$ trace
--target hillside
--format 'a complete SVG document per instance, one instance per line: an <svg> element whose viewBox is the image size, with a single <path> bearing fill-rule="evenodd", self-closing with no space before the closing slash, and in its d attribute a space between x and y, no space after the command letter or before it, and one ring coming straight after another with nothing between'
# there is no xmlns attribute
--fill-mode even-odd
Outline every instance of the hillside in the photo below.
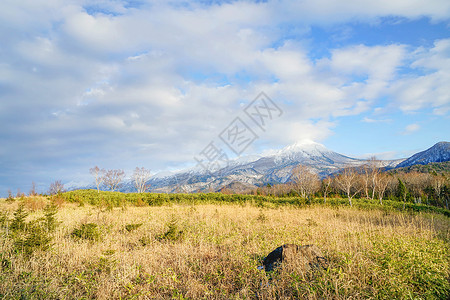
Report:
<svg viewBox="0 0 450 300"><path fill-rule="evenodd" d="M415 154L409 158L403 161L397 165L398 168L411 166L419 164L424 165L435 162L443 162L450 161L450 142L439 142L434 145L430 148L421 152Z"/></svg>
<svg viewBox="0 0 450 300"><path fill-rule="evenodd" d="M220 190L222 188L234 183L239 182L246 186L260 186L269 183L285 183L290 181L293 168L300 164L310 167L312 171L316 173L322 178L337 172L341 169L348 166L360 166L367 163L367 160L352 158L333 151L318 143L309 141L293 144L264 156L254 156L248 159L244 158L239 158L234 160L230 160L228 166L209 174L207 171L197 167L164 177L156 176L148 182L154 192L190 192L199 191L203 192ZM385 160L378 161L379 167L394 168L403 160L399 160ZM133 186L131 184L123 188L122 191L133 191Z"/></svg>
<svg viewBox="0 0 450 300"><path fill-rule="evenodd" d="M411 172L430 173L436 172L437 174L450 173L450 161L445 161L447 162L435 162L429 163L425 165L421 164L411 165L413 166L401 167L390 170L391 173L401 173L403 172L407 173Z"/></svg>

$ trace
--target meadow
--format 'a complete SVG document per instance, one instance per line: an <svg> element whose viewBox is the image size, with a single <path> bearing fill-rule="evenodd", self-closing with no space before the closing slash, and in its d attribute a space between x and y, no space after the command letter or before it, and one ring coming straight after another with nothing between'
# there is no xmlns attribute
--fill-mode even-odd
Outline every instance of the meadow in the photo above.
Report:
<svg viewBox="0 0 450 300"><path fill-rule="evenodd" d="M346 199L329 199L326 205L319 198L308 202L302 199L252 198L215 194L184 195L127 194L90 191L75 191L52 197L39 196L0 200L0 259L1 263L0 284L0 298L9 299L296 299L448 299L450 292L449 250L450 226L448 211L409 207L402 210L394 202L381 207L363 200L356 200L353 207L344 205ZM328 269L306 273L299 271L266 273L258 268L267 254L277 247L287 242L302 245L315 244L323 251L329 263Z"/></svg>

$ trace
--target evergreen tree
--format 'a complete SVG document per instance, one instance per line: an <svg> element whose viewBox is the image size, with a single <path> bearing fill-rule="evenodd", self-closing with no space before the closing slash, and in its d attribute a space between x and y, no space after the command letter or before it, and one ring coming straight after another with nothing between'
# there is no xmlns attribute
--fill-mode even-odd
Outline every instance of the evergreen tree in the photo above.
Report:
<svg viewBox="0 0 450 300"><path fill-rule="evenodd" d="M400 178L398 178L398 182L397 193L399 198L403 200L403 208L405 208L405 205L408 191L405 184L403 182Z"/></svg>

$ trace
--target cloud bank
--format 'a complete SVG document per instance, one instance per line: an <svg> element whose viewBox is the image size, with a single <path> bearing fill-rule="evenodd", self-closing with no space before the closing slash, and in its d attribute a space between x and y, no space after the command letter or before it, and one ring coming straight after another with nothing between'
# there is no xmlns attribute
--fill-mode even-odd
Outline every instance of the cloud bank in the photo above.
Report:
<svg viewBox="0 0 450 300"><path fill-rule="evenodd" d="M284 110L283 117L272 124L257 143L248 152L260 151L264 147L278 147L303 139L322 141L332 135L341 118L386 110L397 110L407 115L428 108L435 117L447 118L450 105L450 38L443 37L421 46L415 46L395 41L374 44L349 40L344 31L337 34L346 42L324 46L322 55L317 55L319 38L313 32L314 27L326 28L347 24L351 27L363 23L375 27L388 22L405 23L424 18L431 24L449 24L450 3L446 1L314 1L191 1L68 1L52 0L18 1L7 0L0 3L0 111L1 129L0 168L1 194L7 189L26 188L34 179L42 189L53 180L86 180L89 168L95 165L131 170L138 165L156 170L182 166L207 145L262 90ZM404 130L412 134L417 128L411 125ZM365 122L370 123L378 117L368 115Z"/></svg>

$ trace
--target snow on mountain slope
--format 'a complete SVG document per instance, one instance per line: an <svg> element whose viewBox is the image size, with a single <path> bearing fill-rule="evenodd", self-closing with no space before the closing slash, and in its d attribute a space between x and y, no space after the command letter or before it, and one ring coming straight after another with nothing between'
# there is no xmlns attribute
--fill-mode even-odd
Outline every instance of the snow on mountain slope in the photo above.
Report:
<svg viewBox="0 0 450 300"><path fill-rule="evenodd" d="M240 157L229 161L227 166L212 173L209 172L198 165L191 168L174 172L157 173L148 182L151 191L158 192L173 192L216 191L225 186L236 186L236 183L240 183L244 186L259 185L270 183L284 183L289 181L294 167L300 164L308 166L322 178L337 172L341 169L348 166L355 167L366 164L368 160L352 158L327 149L324 145L310 141L303 141L288 146L279 150L273 150L264 155L256 155ZM378 167L391 168L420 164L426 164L430 162L450 161L450 142L440 142L429 149L414 155L408 159L386 160L377 161ZM136 191L131 180L124 183L120 191L127 192Z"/></svg>
<svg viewBox="0 0 450 300"><path fill-rule="evenodd" d="M226 167L212 174L210 174L196 167L163 180L152 180L151 184L158 191L170 192L183 186L183 191L206 190L216 190L223 186L232 184L234 182L239 182L247 184L259 185L271 182L284 183L290 180L292 169L299 164L308 166L321 177L334 173L343 168L349 166L359 166L368 162L362 159L356 159L348 157L330 150L321 144L310 141L304 141L293 144L264 156L243 157L230 161ZM380 167L391 166L395 166L399 161L379 161Z"/></svg>
<svg viewBox="0 0 450 300"><path fill-rule="evenodd" d="M298 142L282 149L273 155L277 163L282 163L287 161L291 161L302 162L307 164L316 165L317 163L322 164L347 163L355 162L360 160L350 158L335 152L331 151L321 144L315 142L309 141L305 142Z"/></svg>
<svg viewBox="0 0 450 300"><path fill-rule="evenodd" d="M450 161L450 142L439 142L434 145L430 148L424 151L415 154L409 158L398 164L397 167L405 167L420 164L424 165L433 162L441 162Z"/></svg>

